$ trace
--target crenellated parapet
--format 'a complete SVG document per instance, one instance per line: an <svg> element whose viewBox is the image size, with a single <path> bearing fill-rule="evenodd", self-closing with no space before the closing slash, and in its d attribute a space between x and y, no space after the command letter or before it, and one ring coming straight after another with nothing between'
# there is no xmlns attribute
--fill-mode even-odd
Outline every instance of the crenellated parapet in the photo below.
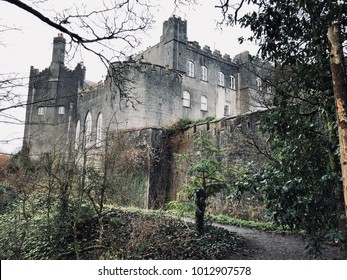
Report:
<svg viewBox="0 0 347 280"><path fill-rule="evenodd" d="M189 41L188 44L189 49L206 57L208 57L213 60L217 60L222 62L231 64L233 62L229 54L226 54L222 55L220 51L216 49L212 52L211 48L210 47L206 45L202 48L201 47L198 42L194 41Z"/></svg>
<svg viewBox="0 0 347 280"><path fill-rule="evenodd" d="M113 63L114 69L117 70L122 71L129 70L138 71L139 74L144 74L144 73L156 76L159 75L164 75L172 78L173 79L181 79L184 73L180 71L173 69L169 69L169 67L156 64L154 64L147 62L137 61L131 62L119 62Z"/></svg>

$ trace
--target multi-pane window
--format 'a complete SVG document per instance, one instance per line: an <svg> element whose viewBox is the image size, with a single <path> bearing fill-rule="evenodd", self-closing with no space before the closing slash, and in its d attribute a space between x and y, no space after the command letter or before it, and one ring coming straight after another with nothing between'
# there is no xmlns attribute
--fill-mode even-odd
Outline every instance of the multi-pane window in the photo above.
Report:
<svg viewBox="0 0 347 280"><path fill-rule="evenodd" d="M236 80L234 76L230 76L230 88L234 90L236 89Z"/></svg>
<svg viewBox="0 0 347 280"><path fill-rule="evenodd" d="M38 115L44 115L45 111L45 107L38 107Z"/></svg>
<svg viewBox="0 0 347 280"><path fill-rule="evenodd" d="M92 130L92 119L91 114L89 111L88 113L85 120L85 140L87 145L90 146L92 137L91 138Z"/></svg>
<svg viewBox="0 0 347 280"><path fill-rule="evenodd" d="M189 108L190 106L190 93L188 91L184 91L183 94L182 98L183 100L183 107L185 107Z"/></svg>
<svg viewBox="0 0 347 280"><path fill-rule="evenodd" d="M207 111L207 97L205 96L201 96L201 110L203 111Z"/></svg>
<svg viewBox="0 0 347 280"><path fill-rule="evenodd" d="M102 114L100 113L97 120L97 124L96 137L96 146L99 147L101 146L102 140L102 128L103 130L102 125L103 125L102 122Z"/></svg>
<svg viewBox="0 0 347 280"><path fill-rule="evenodd" d="M187 75L190 77L195 77L195 67L194 63L190 60L188 62L188 71Z"/></svg>
<svg viewBox="0 0 347 280"><path fill-rule="evenodd" d="M201 66L201 80L206 81L208 80L207 71L207 67L203 66Z"/></svg>
<svg viewBox="0 0 347 280"><path fill-rule="evenodd" d="M59 106L58 109L58 114L60 115L64 115L65 113L65 107L63 106Z"/></svg>
<svg viewBox="0 0 347 280"><path fill-rule="evenodd" d="M218 75L218 85L223 86L224 86L224 73L223 72L219 72Z"/></svg>

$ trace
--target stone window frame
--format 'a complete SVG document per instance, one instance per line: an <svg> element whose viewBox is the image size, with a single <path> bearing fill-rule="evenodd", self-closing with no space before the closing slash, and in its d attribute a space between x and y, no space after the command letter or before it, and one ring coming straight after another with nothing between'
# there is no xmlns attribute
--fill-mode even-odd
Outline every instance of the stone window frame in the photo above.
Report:
<svg viewBox="0 0 347 280"><path fill-rule="evenodd" d="M257 77L256 80L256 86L257 90L262 90L262 81L260 77Z"/></svg>
<svg viewBox="0 0 347 280"><path fill-rule="evenodd" d="M182 99L183 107L190 108L191 106L191 94L187 91L183 91L182 95Z"/></svg>
<svg viewBox="0 0 347 280"><path fill-rule="evenodd" d="M99 113L97 120L96 133L96 147L100 147L102 143L103 122L102 113Z"/></svg>
<svg viewBox="0 0 347 280"><path fill-rule="evenodd" d="M75 148L76 150L79 149L80 143L80 128L81 130L80 120L78 120L76 124L75 137Z"/></svg>
<svg viewBox="0 0 347 280"><path fill-rule="evenodd" d="M202 95L201 98L201 111L208 111L208 98L204 95Z"/></svg>
<svg viewBox="0 0 347 280"><path fill-rule="evenodd" d="M268 94L271 94L272 92L272 87L269 85L268 84L266 89Z"/></svg>
<svg viewBox="0 0 347 280"><path fill-rule="evenodd" d="M41 106L39 107L38 108L38 114L39 116L43 116L45 114L46 108L46 107Z"/></svg>
<svg viewBox="0 0 347 280"><path fill-rule="evenodd" d="M195 77L195 65L193 61L192 60L188 60L188 67L187 76L191 77Z"/></svg>
<svg viewBox="0 0 347 280"><path fill-rule="evenodd" d="M60 115L64 115L65 113L65 106L59 106L58 109L58 114Z"/></svg>
<svg viewBox="0 0 347 280"><path fill-rule="evenodd" d="M218 74L218 84L219 86L223 86L224 88L225 82L225 76L223 72L221 71L219 71Z"/></svg>
<svg viewBox="0 0 347 280"><path fill-rule="evenodd" d="M231 75L230 78L230 88L234 90L236 90L236 80L235 76Z"/></svg>
<svg viewBox="0 0 347 280"><path fill-rule="evenodd" d="M86 115L84 126L85 141L87 146L91 146L92 136L92 116L90 111L88 111L88 113Z"/></svg>
<svg viewBox="0 0 347 280"><path fill-rule="evenodd" d="M231 105L229 101L227 101L225 102L224 111L224 116L231 116Z"/></svg>
<svg viewBox="0 0 347 280"><path fill-rule="evenodd" d="M203 65L202 67L201 65L201 80L204 81L208 81L208 71L207 67Z"/></svg>

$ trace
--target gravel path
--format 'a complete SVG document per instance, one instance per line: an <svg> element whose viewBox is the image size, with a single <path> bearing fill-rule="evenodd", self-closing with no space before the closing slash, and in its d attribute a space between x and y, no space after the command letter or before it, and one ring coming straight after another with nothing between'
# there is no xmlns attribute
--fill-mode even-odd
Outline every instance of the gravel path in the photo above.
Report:
<svg viewBox="0 0 347 280"><path fill-rule="evenodd" d="M251 260L309 260L310 258L304 251L308 242L304 236L298 234L276 233L236 226L213 223L213 225L226 229L237 234L243 238L244 242L244 246L241 248L236 248L235 252L231 255L230 259ZM336 246L325 245L321 259L334 260L341 259L339 248ZM188 222L194 222L194 220L190 218L184 218L182 219Z"/></svg>
<svg viewBox="0 0 347 280"><path fill-rule="evenodd" d="M296 234L288 234L268 232L259 230L220 224L213 224L216 226L224 228L239 235L244 238L245 243L245 247L236 250L235 255L235 259L242 259L249 260L253 259L257 260L299 260L310 259L304 252L307 241L303 236ZM325 245L322 258L325 259L340 259L339 247L335 246L331 246Z"/></svg>

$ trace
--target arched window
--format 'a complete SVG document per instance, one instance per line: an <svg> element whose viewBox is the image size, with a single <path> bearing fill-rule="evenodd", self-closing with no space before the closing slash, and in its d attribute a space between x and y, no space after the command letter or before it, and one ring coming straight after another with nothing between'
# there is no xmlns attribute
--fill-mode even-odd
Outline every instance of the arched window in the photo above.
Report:
<svg viewBox="0 0 347 280"><path fill-rule="evenodd" d="M75 138L75 149L78 149L80 145L80 120L78 120L76 125Z"/></svg>
<svg viewBox="0 0 347 280"><path fill-rule="evenodd" d="M207 97L205 96L201 96L201 110L203 111L207 111Z"/></svg>
<svg viewBox="0 0 347 280"><path fill-rule="evenodd" d="M187 91L183 91L183 97L182 95L183 103L183 107L185 107L189 108L190 106L190 93Z"/></svg>
<svg viewBox="0 0 347 280"><path fill-rule="evenodd" d="M262 90L262 82L260 78L258 76L256 79L256 87L258 90Z"/></svg>
<svg viewBox="0 0 347 280"><path fill-rule="evenodd" d="M97 120L96 137L96 146L99 147L101 146L102 142L102 133L103 125L102 114L100 113Z"/></svg>
<svg viewBox="0 0 347 280"><path fill-rule="evenodd" d="M207 67L203 66L201 66L201 80L206 81L208 80L207 71Z"/></svg>
<svg viewBox="0 0 347 280"><path fill-rule="evenodd" d="M224 73L223 72L219 72L218 77L218 85L223 86L224 86Z"/></svg>
<svg viewBox="0 0 347 280"><path fill-rule="evenodd" d="M85 135L85 141L87 146L90 146L92 138L91 136L92 132L92 117L90 112L88 112L86 116L84 129Z"/></svg>
<svg viewBox="0 0 347 280"><path fill-rule="evenodd" d="M234 76L232 74L230 77L230 88L234 90L236 89L236 80Z"/></svg>
<svg viewBox="0 0 347 280"><path fill-rule="evenodd" d="M190 77L195 77L195 66L193 62L194 61L189 60L188 63L188 71L187 75Z"/></svg>

